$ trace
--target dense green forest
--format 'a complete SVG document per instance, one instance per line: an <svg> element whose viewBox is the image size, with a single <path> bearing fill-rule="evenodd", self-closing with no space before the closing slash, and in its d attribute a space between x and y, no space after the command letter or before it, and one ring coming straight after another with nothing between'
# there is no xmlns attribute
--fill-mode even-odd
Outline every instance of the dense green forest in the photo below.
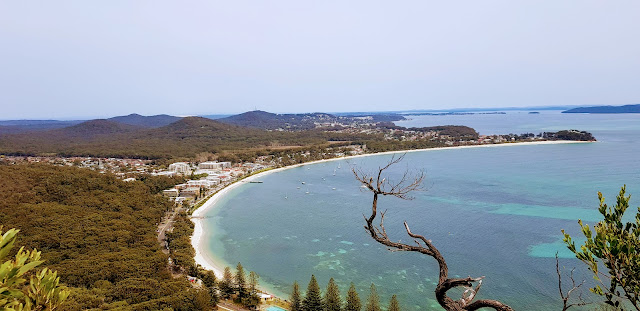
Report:
<svg viewBox="0 0 640 311"><path fill-rule="evenodd" d="M155 233L157 224L165 212L171 208L171 203L154 193L179 181L167 178L147 177L144 181L124 182L110 175L77 168L46 165L0 165L0 223L5 228L16 228L21 230L16 245L23 245L28 249L36 248L41 251L47 267L58 271L62 282L71 288L71 294L63 310L104 309L135 310L208 310L212 304L207 290L193 288L184 277L173 278L167 267L168 255L163 254ZM183 237L178 236L174 239L184 241Z"/></svg>

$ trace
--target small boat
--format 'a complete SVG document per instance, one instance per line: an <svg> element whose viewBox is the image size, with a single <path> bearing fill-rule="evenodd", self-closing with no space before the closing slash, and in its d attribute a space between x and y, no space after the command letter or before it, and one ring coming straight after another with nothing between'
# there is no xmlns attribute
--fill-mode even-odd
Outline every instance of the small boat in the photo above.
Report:
<svg viewBox="0 0 640 311"><path fill-rule="evenodd" d="M249 183L263 183L263 181L249 181Z"/></svg>
<svg viewBox="0 0 640 311"><path fill-rule="evenodd" d="M304 185L305 183L306 182L302 182L300 183Z"/></svg>
<svg viewBox="0 0 640 311"><path fill-rule="evenodd" d="M332 190L336 190L335 186L333 189L332 187Z"/></svg>
<svg viewBox="0 0 640 311"><path fill-rule="evenodd" d="M308 191L306 192L305 193L305 194L309 194L309 191Z"/></svg>
<svg viewBox="0 0 640 311"><path fill-rule="evenodd" d="M300 189L302 187L297 187L297 189Z"/></svg>

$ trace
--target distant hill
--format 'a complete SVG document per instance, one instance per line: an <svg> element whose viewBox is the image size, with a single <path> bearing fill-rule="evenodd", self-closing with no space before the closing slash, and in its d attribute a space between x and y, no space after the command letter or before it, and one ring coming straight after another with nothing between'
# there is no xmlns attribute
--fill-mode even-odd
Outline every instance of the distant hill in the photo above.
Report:
<svg viewBox="0 0 640 311"><path fill-rule="evenodd" d="M76 139L90 139L97 136L133 132L141 129L143 127L120 123L103 119L95 119L97 120L92 120L68 127L53 130L39 134L42 135L49 136L50 135Z"/></svg>
<svg viewBox="0 0 640 311"><path fill-rule="evenodd" d="M598 114L619 113L640 113L640 104L633 104L635 105L613 106L603 106L585 107L581 107L568 110L561 112L564 113L594 113Z"/></svg>
<svg viewBox="0 0 640 311"><path fill-rule="evenodd" d="M240 114L218 119L218 121L225 123L248 127L264 129L294 129L298 130L309 129L316 127L314 123L310 118L304 118L310 114L276 114L258 110L254 111L251 111Z"/></svg>
<svg viewBox="0 0 640 311"><path fill-rule="evenodd" d="M77 120L69 121L47 120L6 120L4 121L0 121L0 134L12 134L25 132L32 131L38 131L54 129L58 128L62 128L78 124L85 121Z"/></svg>
<svg viewBox="0 0 640 311"><path fill-rule="evenodd" d="M183 118L168 115L164 114L160 115L148 116L144 116L137 114L132 114L125 116L120 116L109 118L108 120L120 123L125 124L144 127L151 128L155 128L165 126L175 122Z"/></svg>
<svg viewBox="0 0 640 311"><path fill-rule="evenodd" d="M409 130L420 131L430 131L439 132L440 135L446 135L454 137L470 137L474 139L477 139L479 135L473 128L467 126L449 125L443 126L438 126L415 128L417 127L409 128Z"/></svg>
<svg viewBox="0 0 640 311"><path fill-rule="evenodd" d="M334 124L365 123L392 122L392 121L405 120L403 116L396 114L357 114L336 116L331 114L323 113L287 114L277 114L256 110L219 119L216 121L247 127L271 130L285 130L294 131L314 129L318 126Z"/></svg>
<svg viewBox="0 0 640 311"><path fill-rule="evenodd" d="M214 139L221 138L221 136L238 135L242 136L247 135L260 135L263 131L224 123L202 117L185 117L178 121L165 126L143 132L145 136L150 136L155 138L170 139L190 139L200 137Z"/></svg>

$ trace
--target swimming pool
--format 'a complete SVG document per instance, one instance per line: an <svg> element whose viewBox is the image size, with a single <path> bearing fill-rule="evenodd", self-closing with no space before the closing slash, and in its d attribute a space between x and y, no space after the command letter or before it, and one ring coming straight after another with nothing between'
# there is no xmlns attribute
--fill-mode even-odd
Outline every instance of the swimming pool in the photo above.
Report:
<svg viewBox="0 0 640 311"><path fill-rule="evenodd" d="M268 311L288 311L285 309L281 308L277 306L270 306L265 310Z"/></svg>

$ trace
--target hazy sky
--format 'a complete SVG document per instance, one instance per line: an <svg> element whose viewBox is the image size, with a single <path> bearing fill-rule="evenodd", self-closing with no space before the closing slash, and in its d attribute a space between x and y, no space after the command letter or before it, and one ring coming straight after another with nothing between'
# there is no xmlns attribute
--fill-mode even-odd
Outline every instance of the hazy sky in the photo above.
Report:
<svg viewBox="0 0 640 311"><path fill-rule="evenodd" d="M1 0L0 8L0 119L102 117L136 113L148 115L164 113L176 115L234 113L257 109L274 112L357 111L553 105L618 105L640 103L640 1L512 1L326 1L204 1L113 1L41 1Z"/></svg>

